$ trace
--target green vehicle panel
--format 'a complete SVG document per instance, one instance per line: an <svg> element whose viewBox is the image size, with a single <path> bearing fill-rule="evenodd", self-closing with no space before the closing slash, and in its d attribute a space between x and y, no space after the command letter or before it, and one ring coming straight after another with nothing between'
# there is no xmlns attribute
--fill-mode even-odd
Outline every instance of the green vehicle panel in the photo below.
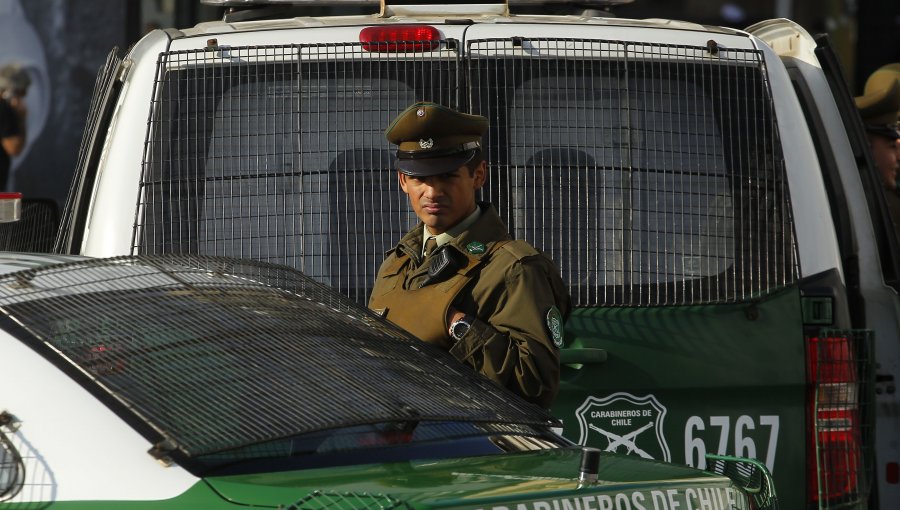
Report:
<svg viewBox="0 0 900 510"><path fill-rule="evenodd" d="M805 436L806 358L801 324L795 318L801 315L799 288L794 286L749 303L640 309L628 308L575 309L567 324L567 349L603 349L608 353L605 362L564 365L560 395L552 411L564 421L564 435L574 441L603 450L625 453L636 447L656 458L705 468L705 453L738 455L761 459L771 470L777 487L805 486L804 470L806 445L782 439ZM799 506L802 501L789 498L797 492L790 491L779 499L789 508ZM644 430L631 440L615 441L652 423L654 428ZM614 434L613 438L596 429Z"/></svg>
<svg viewBox="0 0 900 510"><path fill-rule="evenodd" d="M736 490L722 487L722 478L663 463L639 462L624 456L609 455L602 458L596 486L580 487L574 473L578 471L581 455L579 448L507 455L503 458L468 458L451 460L359 466L209 479L208 483L225 498L236 503L274 506L286 505L308 496L315 490L331 494L385 494L413 508L498 508L516 509L549 508L553 510L576 507L586 510L591 506L575 500L585 499L599 501L592 506L598 510L607 501L615 501L619 494L626 494L628 502L618 505L635 508L634 501L642 502L646 508L669 508L668 497L678 501L682 508L699 507L699 499L709 497L704 491L716 491L715 498ZM654 502L654 498L666 499L665 505ZM301 487L309 489L307 493L297 492Z"/></svg>
<svg viewBox="0 0 900 510"><path fill-rule="evenodd" d="M725 478L662 463L641 462L624 456L604 455L598 477L601 482L592 486L580 486L576 476L582 454L578 447L542 452L508 455L503 458L468 458L405 463L351 466L288 472L209 478L198 483L176 498L157 501L122 501L58 502L41 508L68 510L125 508L137 510L172 509L220 509L239 508L318 509L337 508L360 510L400 508L409 509L534 510L648 510L681 509L740 510L749 508L741 492ZM18 509L35 508L34 504L0 504L2 508Z"/></svg>

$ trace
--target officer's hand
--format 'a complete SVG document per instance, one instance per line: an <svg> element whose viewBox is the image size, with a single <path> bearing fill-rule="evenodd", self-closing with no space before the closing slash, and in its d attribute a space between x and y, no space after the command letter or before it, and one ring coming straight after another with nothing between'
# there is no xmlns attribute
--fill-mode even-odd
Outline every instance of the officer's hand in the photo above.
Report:
<svg viewBox="0 0 900 510"><path fill-rule="evenodd" d="M461 312L451 305L448 309L446 320L445 329L449 331L450 324L464 317L466 315L462 312Z"/></svg>

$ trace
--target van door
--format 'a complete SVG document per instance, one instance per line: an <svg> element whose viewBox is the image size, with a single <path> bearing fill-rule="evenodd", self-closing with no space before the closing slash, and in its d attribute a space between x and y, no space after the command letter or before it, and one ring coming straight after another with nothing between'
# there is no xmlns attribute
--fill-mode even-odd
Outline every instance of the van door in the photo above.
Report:
<svg viewBox="0 0 900 510"><path fill-rule="evenodd" d="M896 380L900 373L900 305L897 294L900 284L900 256L894 224L900 219L891 217L886 200L900 201L899 197L884 189L870 153L865 131L836 54L826 35L820 35L812 39L799 28L785 21L759 25L747 29L771 45L782 57L810 125L828 191L836 231L841 244L841 254L847 285L853 328L874 330L874 390L869 411L874 417L874 428L866 432L874 436L874 473L872 477L880 508L893 508L900 499L898 467L900 459L900 399L896 393ZM810 41L805 47L789 43L791 37Z"/></svg>

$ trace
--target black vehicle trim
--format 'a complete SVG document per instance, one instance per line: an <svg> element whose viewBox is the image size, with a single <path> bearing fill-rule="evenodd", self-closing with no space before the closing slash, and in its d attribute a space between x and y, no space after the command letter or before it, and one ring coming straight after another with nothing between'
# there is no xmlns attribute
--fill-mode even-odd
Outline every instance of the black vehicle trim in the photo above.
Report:
<svg viewBox="0 0 900 510"><path fill-rule="evenodd" d="M858 249L847 209L847 201L832 146L829 142L824 123L817 109L813 106L814 100L808 85L794 59L785 59L784 63L798 98L813 140L813 144L818 157L838 244L846 287L841 293L842 310L849 313L849 321L838 326L843 328L862 327L865 323L865 302L860 290ZM805 282L816 280L821 275L813 275L801 280L801 289L805 288ZM831 284L839 283L839 279Z"/></svg>
<svg viewBox="0 0 900 510"><path fill-rule="evenodd" d="M900 247L893 229L887 220L890 216L885 199L881 190L882 186L869 147L861 117L855 105L840 62L831 46L830 40L827 34L819 34L814 38L817 44L815 52L843 120L844 127L853 150L863 188L867 198L867 203L878 249L882 272L885 283L896 290L900 291Z"/></svg>
<svg viewBox="0 0 900 510"><path fill-rule="evenodd" d="M68 254L76 253L83 237L87 215L91 202L90 198L96 178L100 156L112 115L113 107L116 103L122 88L122 81L116 77L122 67L122 59L118 56L119 48L115 46L109 53L106 64L99 70L96 87L105 87L95 92L95 99L88 114L87 125L82 143L76 168L60 227L54 252Z"/></svg>

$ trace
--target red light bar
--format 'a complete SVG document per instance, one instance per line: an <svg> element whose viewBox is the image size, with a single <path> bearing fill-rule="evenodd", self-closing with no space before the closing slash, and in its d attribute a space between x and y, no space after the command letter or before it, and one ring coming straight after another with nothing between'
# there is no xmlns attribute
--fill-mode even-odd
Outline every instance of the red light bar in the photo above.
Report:
<svg viewBox="0 0 900 510"><path fill-rule="evenodd" d="M437 29L429 25L391 25L389 26L373 26L362 29L359 35L359 39L366 51L375 52L422 52L435 50L440 44L441 34Z"/></svg>

